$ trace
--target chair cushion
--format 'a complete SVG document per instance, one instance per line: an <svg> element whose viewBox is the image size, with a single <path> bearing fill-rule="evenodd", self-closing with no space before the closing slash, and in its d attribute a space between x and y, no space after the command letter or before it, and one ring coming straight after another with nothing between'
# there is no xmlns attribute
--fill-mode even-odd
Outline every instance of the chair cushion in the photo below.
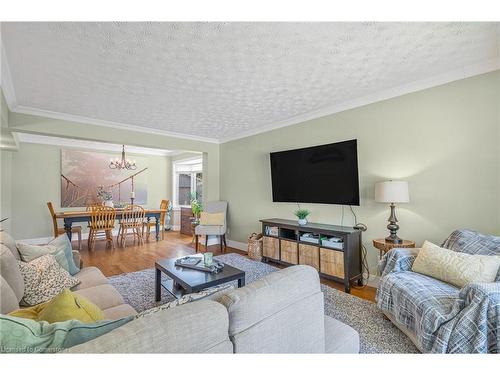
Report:
<svg viewBox="0 0 500 375"><path fill-rule="evenodd" d="M17 299L17 304L23 298L24 292L25 287L23 277L19 269L18 261L10 250L3 243L0 247L0 274L4 280L9 286L12 290ZM2 310L3 313L3 307Z"/></svg>
<svg viewBox="0 0 500 375"><path fill-rule="evenodd" d="M0 231L0 244L4 245L11 251L13 255L17 260L21 259L17 249L16 243L14 239L6 232L4 231Z"/></svg>
<svg viewBox="0 0 500 375"><path fill-rule="evenodd" d="M496 276L500 266L500 256L470 254L458 252L437 246L426 240L412 265L412 271L427 275L454 285L460 287L473 282L479 283L484 282L488 283L495 281Z"/></svg>
<svg viewBox="0 0 500 375"><path fill-rule="evenodd" d="M122 297L114 287L108 284L105 284L75 291L75 293L79 294L83 296L93 303L97 305L100 309L105 310L109 308L124 304L124 301Z"/></svg>
<svg viewBox="0 0 500 375"><path fill-rule="evenodd" d="M93 287L95 286L109 284L107 279L98 268L94 267L85 267L80 270L75 276L82 282L71 289L74 291Z"/></svg>
<svg viewBox="0 0 500 375"><path fill-rule="evenodd" d="M341 353L348 354L359 353L360 348L359 333L351 327L335 319L325 315L325 353Z"/></svg>
<svg viewBox="0 0 500 375"><path fill-rule="evenodd" d="M203 211L200 215L200 225L207 225L212 226L214 225L221 226L224 224L225 214L224 212L214 213L210 213Z"/></svg>
<svg viewBox="0 0 500 375"><path fill-rule="evenodd" d="M70 288L76 285L80 282L77 278L72 276L58 264L55 258L52 255L48 254L35 259L29 263L18 261L19 268L23 277L25 286L22 304L32 306L49 300L53 298L66 288Z"/></svg>
<svg viewBox="0 0 500 375"><path fill-rule="evenodd" d="M225 234L225 230L224 226L212 225L197 225L195 228L195 234L198 235L221 235Z"/></svg>

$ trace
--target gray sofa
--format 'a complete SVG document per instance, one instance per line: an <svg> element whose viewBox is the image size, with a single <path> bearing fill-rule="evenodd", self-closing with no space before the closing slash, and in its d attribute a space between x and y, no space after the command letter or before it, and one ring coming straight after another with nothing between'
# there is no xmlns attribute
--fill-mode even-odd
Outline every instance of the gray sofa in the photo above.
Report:
<svg viewBox="0 0 500 375"><path fill-rule="evenodd" d="M129 305L124 302L123 298L114 287L109 284L107 279L98 268L94 267L81 268L80 272L74 275L82 282L71 289L96 304L102 310L107 319L116 319L136 314L136 311ZM18 266L17 261L21 259L15 243L11 236L4 232L0 232L0 313L6 314L20 308L19 304L24 294L24 282ZM78 251L74 250L73 253L75 264L80 264L80 256Z"/></svg>
<svg viewBox="0 0 500 375"><path fill-rule="evenodd" d="M359 335L354 329L334 319L324 315L324 302L317 271L310 266L294 266L270 274L242 288L234 289L197 301L164 310L135 319L111 332L83 344L70 348L67 352L78 353L359 353ZM137 314L132 307L124 303L123 299L96 267L86 267L76 275L83 282L74 289L103 309L106 318L113 319ZM5 314L18 308L23 294L23 280L17 265L18 254L14 242L8 243L1 244L0 261L1 312ZM79 263L79 254L75 252L75 260Z"/></svg>
<svg viewBox="0 0 500 375"><path fill-rule="evenodd" d="M334 319L324 315L324 303L317 271L310 266L294 266L270 274L242 288L232 290L217 296L212 300L201 300L158 312L132 321L96 339L69 349L70 353L326 353L359 353L359 335L354 329Z"/></svg>

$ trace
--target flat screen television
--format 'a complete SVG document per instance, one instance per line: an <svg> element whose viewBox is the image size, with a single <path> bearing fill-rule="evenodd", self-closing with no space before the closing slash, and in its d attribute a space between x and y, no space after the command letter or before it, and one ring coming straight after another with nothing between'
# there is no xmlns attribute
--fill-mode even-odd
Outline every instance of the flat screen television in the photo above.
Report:
<svg viewBox="0 0 500 375"><path fill-rule="evenodd" d="M357 140L350 140L341 142L299 149L270 153L273 202L279 202L324 203L328 204L359 205L359 189L357 151Z"/></svg>

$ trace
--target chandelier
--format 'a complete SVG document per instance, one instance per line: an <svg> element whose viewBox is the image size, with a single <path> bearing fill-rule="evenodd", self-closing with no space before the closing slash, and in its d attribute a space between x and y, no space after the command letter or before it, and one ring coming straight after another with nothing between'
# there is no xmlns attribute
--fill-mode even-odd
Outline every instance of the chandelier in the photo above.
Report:
<svg viewBox="0 0 500 375"><path fill-rule="evenodd" d="M121 159L117 158L113 159L110 160L109 168L114 169L118 169L135 170L137 167L135 161L136 160L127 160L125 156L125 152L124 145L122 145L122 150Z"/></svg>

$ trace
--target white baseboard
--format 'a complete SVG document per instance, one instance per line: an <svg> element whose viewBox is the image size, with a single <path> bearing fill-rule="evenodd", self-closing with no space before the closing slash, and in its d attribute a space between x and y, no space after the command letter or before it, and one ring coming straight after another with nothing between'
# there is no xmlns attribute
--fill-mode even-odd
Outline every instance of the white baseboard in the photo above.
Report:
<svg viewBox="0 0 500 375"><path fill-rule="evenodd" d="M226 241L228 246L242 251L247 252L248 248L248 245L245 243L237 241L232 240L228 240Z"/></svg>
<svg viewBox="0 0 500 375"><path fill-rule="evenodd" d="M367 285L374 288L378 288L380 281L380 276L371 274L369 279L367 283Z"/></svg>
<svg viewBox="0 0 500 375"><path fill-rule="evenodd" d="M174 231L180 231L180 225L173 225L171 230Z"/></svg>

